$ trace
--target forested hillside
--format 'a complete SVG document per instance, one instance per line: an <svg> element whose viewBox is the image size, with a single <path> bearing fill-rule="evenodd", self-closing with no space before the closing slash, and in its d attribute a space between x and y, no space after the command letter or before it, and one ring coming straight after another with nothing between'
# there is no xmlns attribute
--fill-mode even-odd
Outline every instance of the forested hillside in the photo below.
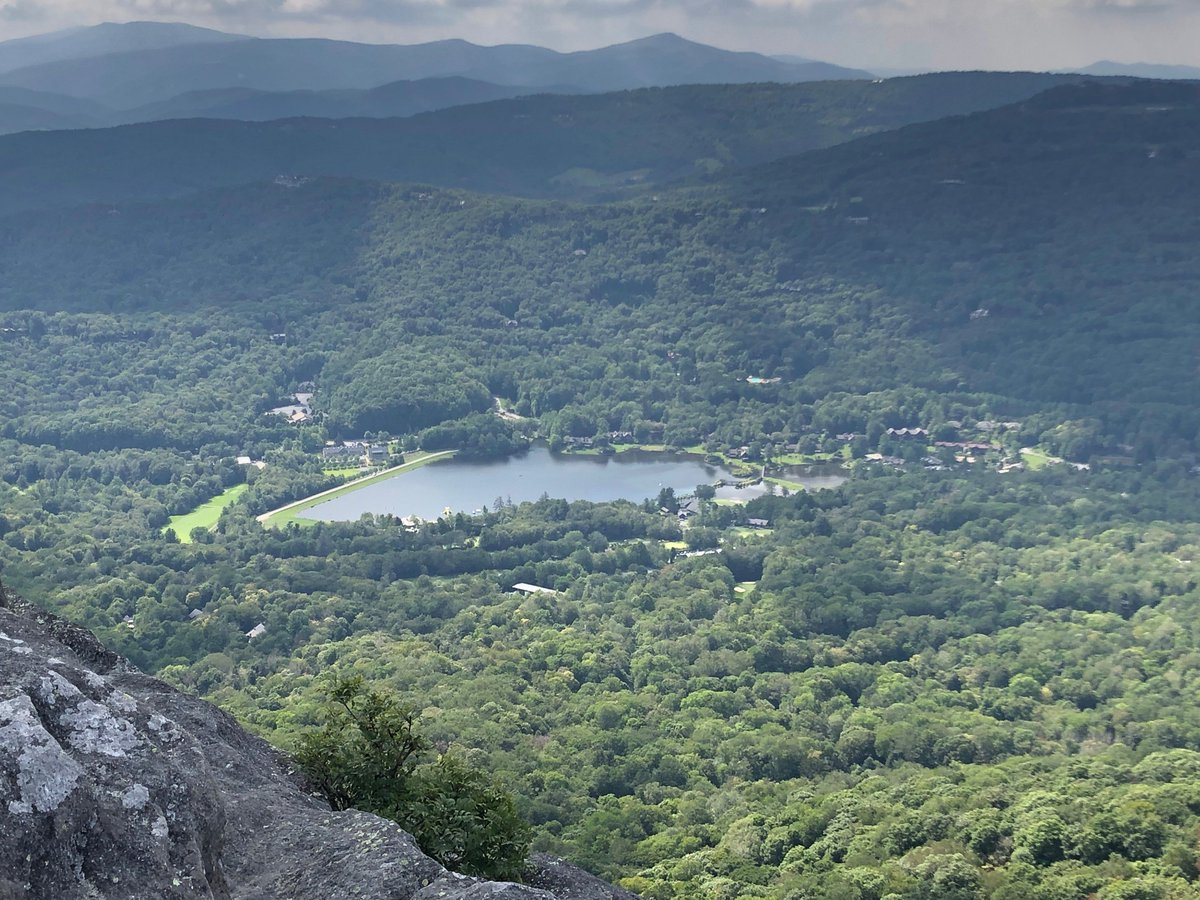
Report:
<svg viewBox="0 0 1200 900"><path fill-rule="evenodd" d="M361 675L421 708L423 732L505 781L536 831L536 841L650 898L829 900L1186 900L1200 896L1200 727L1194 685L1200 607L1196 392L1200 98L1189 85L1067 85L1001 109L905 127L779 160L763 151L787 130L763 112L784 101L839 137L900 125L928 80L873 85L896 105L845 102L844 87L683 89L598 98L532 98L478 109L578 109L600 135L622 103L657 116L676 103L698 144L673 142L669 116L639 150L606 145L605 158L644 152L687 182L593 206L354 178L268 178L215 190L198 174L188 196L14 213L0 221L0 559L6 584L90 627L141 666L217 702L285 748L321 719L320 700L333 676ZM686 449L763 475L780 460L846 462L850 480L834 490L807 493L783 481L744 505L698 492L690 519L667 493L644 502L488 501L482 512L419 523L370 514L353 523L262 524L256 516L346 480L320 458L326 440L368 436L402 451L590 442ZM717 135L722 114L745 138L726 161L763 164L706 174L677 162ZM238 491L213 526L177 535L171 519ZM516 149L492 180L548 178L553 147L521 173ZM138 181L171 196L181 188L147 164ZM266 414L312 393L310 419ZM234 149L256 126L222 125ZM515 584L544 585L558 593L513 594Z"/></svg>
<svg viewBox="0 0 1200 900"><path fill-rule="evenodd" d="M538 96L444 110L403 120L291 120L275 122L171 121L110 129L10 135L0 139L0 214L45 207L180 196L197 190L286 177L336 176L423 183L518 195L583 199L625 194L667 181L767 161L911 123L988 109L1025 99L1048 87L1079 80L1079 76L990 73L950 73L880 82L691 86L588 96ZM362 114L352 107L344 115Z"/></svg>
<svg viewBox="0 0 1200 900"><path fill-rule="evenodd" d="M227 441L290 385L335 364L343 403L401 346L408 361L439 354L534 417L558 416L587 433L628 418L611 400L631 401L633 418L667 423L669 443L688 447L714 432L733 442L816 420L840 432L957 418L943 410L947 399L1034 417L1043 431L1074 423L1059 448L1078 460L1123 443L1148 456L1190 452L1196 434L1194 349L1195 219L1188 200L1200 176L1200 108L1187 93L1170 94L1174 107L1149 110L1142 89L1081 88L1018 107L907 129L772 165L719 183L624 204L586 207L335 180L258 185L173 202L21 216L0 226L1 305L62 347L47 357L35 341L13 342L33 399L9 415L6 433L78 444L68 433L90 418L100 430L140 422L138 446L194 446L196 433ZM147 403L214 404L211 390L197 391L189 343L207 348L206 372L250 364L269 380L220 376L224 392L242 397L206 416L148 416L121 391L55 415L55 391L38 381L46 358L61 364L99 341L111 363L126 372L161 361L164 346L179 345L170 367L135 390ZM30 309L110 313L115 318L54 322ZM222 316L193 326L186 310L218 306ZM737 382L749 375L782 378L766 391ZM286 329L288 347L251 348ZM182 317L185 327L141 315L148 311ZM611 367L613 340L620 334L623 367ZM98 358L86 349L80 362L90 369Z"/></svg>

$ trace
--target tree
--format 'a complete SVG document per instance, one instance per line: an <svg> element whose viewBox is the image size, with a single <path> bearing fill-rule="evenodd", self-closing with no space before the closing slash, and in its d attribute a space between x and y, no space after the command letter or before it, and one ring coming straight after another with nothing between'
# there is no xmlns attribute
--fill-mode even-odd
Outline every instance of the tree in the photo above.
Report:
<svg viewBox="0 0 1200 900"><path fill-rule="evenodd" d="M449 868L467 874L496 879L519 878L531 841L531 831L518 815L513 797L461 758L443 753L433 762L421 762L432 745L415 728L419 714L390 695L368 688L361 676L336 679L328 693L329 704L320 727L300 737L294 755L301 768L335 809L359 808L392 819L412 834L425 852Z"/></svg>

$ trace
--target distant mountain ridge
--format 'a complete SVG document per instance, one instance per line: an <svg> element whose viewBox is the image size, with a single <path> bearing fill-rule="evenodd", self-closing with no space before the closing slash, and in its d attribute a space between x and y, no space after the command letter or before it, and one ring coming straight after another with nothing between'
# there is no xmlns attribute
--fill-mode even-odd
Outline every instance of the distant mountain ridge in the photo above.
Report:
<svg viewBox="0 0 1200 900"><path fill-rule="evenodd" d="M1097 62L1078 70L1080 73L1101 76L1121 76L1152 79L1181 80L1193 80L1200 79L1200 67L1190 66L1147 63L1122 63L1105 60Z"/></svg>
<svg viewBox="0 0 1200 900"><path fill-rule="evenodd" d="M594 50L563 53L540 47L517 45L485 47L454 39L414 45L377 45L313 39L243 39L229 35L199 41L54 60L6 70L0 76L0 84L90 99L118 109L131 109L195 91L236 88L272 91L367 89L395 81L456 76L503 85L524 87L569 86L584 93L694 83L800 82L818 80L871 78L868 72L818 62L786 63L760 54L728 51L688 41L675 35L659 35Z"/></svg>
<svg viewBox="0 0 1200 900"><path fill-rule="evenodd" d="M1022 74L954 73L873 83L868 81L674 87L588 96L534 96L442 110L406 119L289 119L266 122L183 120L87 131L14 134L0 139L0 215L36 208L178 196L198 190L292 176L333 176L424 183L527 196L585 200L617 196L671 181L764 162L909 124L978 111L1024 100L1054 86L1086 80L1079 76Z"/></svg>
<svg viewBox="0 0 1200 900"><path fill-rule="evenodd" d="M0 73L66 60L100 56L117 53L191 45L220 43L247 39L242 36L180 23L144 22L106 23L90 27L74 28L46 34L0 42Z"/></svg>
<svg viewBox="0 0 1200 900"><path fill-rule="evenodd" d="M32 130L66 130L109 127L174 119L198 118L261 121L303 117L340 119L357 117L376 118L405 117L452 107L543 93L572 94L579 92L569 86L521 87L499 85L458 76L399 81L364 90L292 91L276 92L242 88L215 89L191 92L130 110L116 110L92 100L14 87L0 87L0 135Z"/></svg>
<svg viewBox="0 0 1200 900"><path fill-rule="evenodd" d="M537 87L504 86L459 76L451 76L407 81L399 81L364 90L340 90L269 92L245 88L217 89L193 92L123 113L117 112L111 115L112 125L186 118L230 119L244 121L264 121L302 117L327 118L378 118L405 117L446 108L547 92ZM553 93L576 93L568 87L557 87Z"/></svg>

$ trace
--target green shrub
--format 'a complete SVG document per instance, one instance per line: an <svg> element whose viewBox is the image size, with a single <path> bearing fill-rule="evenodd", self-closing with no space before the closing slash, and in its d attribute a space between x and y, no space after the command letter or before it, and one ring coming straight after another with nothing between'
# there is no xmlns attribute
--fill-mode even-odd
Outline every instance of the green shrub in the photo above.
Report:
<svg viewBox="0 0 1200 900"><path fill-rule="evenodd" d="M424 852L454 871L488 878L512 880L520 876L531 841L531 830L518 814L513 796L461 758L447 753L425 762L431 745L416 729L417 712L390 695L367 688L360 676L335 681L328 695L329 704L322 724L299 739L294 755L304 772L335 809L357 808L392 819L413 835Z"/></svg>

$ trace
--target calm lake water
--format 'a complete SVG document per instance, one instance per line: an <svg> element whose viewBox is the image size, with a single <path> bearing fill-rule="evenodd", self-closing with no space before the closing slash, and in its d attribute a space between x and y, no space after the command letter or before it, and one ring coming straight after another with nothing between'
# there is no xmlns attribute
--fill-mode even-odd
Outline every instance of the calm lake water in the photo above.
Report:
<svg viewBox="0 0 1200 900"><path fill-rule="evenodd" d="M836 464L810 465L777 467L770 470L769 475L802 486L807 490L815 490L830 489L838 487L847 481L846 469ZM757 498L771 491L777 494L781 493L780 486L761 483L744 487L726 486L717 489L716 498L745 501Z"/></svg>
<svg viewBox="0 0 1200 900"><path fill-rule="evenodd" d="M544 493L554 498L600 502L625 499L637 502L657 495L663 487L672 487L678 494L691 493L696 486L722 479L735 480L731 473L690 456L632 451L609 457L558 455L543 447L535 447L524 453L501 460L475 461L453 459L436 462L416 470L383 480L306 510L305 518L327 521L355 521L365 512L436 519L447 507L453 512L473 513L486 504L491 509L498 498L515 503L538 500ZM755 494L738 491L735 495L749 500Z"/></svg>

